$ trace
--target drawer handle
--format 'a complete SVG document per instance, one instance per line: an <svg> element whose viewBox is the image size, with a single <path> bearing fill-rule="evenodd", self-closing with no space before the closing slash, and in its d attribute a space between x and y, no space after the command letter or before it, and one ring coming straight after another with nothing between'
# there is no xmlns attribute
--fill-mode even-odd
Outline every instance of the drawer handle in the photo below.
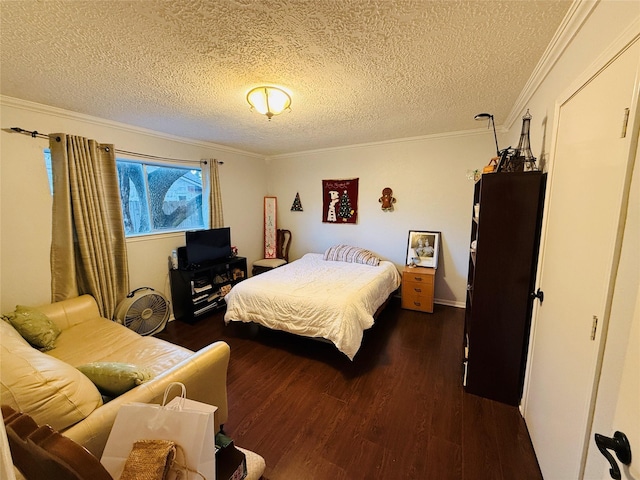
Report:
<svg viewBox="0 0 640 480"><path fill-rule="evenodd" d="M413 302L415 306L421 306L421 303L419 302L413 301L415 302Z"/></svg>
<svg viewBox="0 0 640 480"><path fill-rule="evenodd" d="M420 293L422 292L421 288L414 288L414 290L415 292Z"/></svg>
<svg viewBox="0 0 640 480"><path fill-rule="evenodd" d="M414 277L414 280L417 281L421 281L423 280L422 277Z"/></svg>

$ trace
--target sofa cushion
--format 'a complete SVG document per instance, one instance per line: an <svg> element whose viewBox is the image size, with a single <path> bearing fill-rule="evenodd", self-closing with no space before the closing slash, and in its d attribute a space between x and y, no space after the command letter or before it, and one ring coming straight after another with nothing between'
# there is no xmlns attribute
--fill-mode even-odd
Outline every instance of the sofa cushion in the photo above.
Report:
<svg viewBox="0 0 640 480"><path fill-rule="evenodd" d="M35 347L45 351L54 348L56 338L60 335L60 330L57 325L53 322L43 313L34 308L18 305L15 312L3 315L20 334L26 340Z"/></svg>
<svg viewBox="0 0 640 480"><path fill-rule="evenodd" d="M0 322L0 402L32 416L38 424L48 424L57 430L62 430L82 420L102 404L102 397L92 382L77 369L66 363L37 350L26 343L13 327L6 322Z"/></svg>
<svg viewBox="0 0 640 480"><path fill-rule="evenodd" d="M149 369L156 376L160 375L193 355L192 351L151 336L142 336L122 325L103 318L92 318L84 321L64 330L56 342L56 348L47 353L75 367L92 362L122 362L132 364Z"/></svg>
<svg viewBox="0 0 640 480"><path fill-rule="evenodd" d="M146 381L150 380L153 376L152 372L146 368L127 363L117 362L93 362L76 367L93 382L101 393L110 397L115 397L122 394Z"/></svg>

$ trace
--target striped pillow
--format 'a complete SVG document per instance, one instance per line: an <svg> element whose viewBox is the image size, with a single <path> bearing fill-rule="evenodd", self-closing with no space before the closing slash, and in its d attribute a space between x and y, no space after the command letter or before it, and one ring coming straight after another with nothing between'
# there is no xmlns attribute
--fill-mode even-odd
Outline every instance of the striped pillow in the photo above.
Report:
<svg viewBox="0 0 640 480"><path fill-rule="evenodd" d="M378 267L380 260L374 253L362 248L345 245L337 245L327 249L324 254L323 259L330 261L338 261L354 263L359 263Z"/></svg>

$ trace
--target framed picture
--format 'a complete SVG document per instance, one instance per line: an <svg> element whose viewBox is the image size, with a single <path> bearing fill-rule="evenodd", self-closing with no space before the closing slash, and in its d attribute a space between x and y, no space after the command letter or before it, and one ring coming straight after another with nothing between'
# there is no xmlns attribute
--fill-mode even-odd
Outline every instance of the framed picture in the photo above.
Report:
<svg viewBox="0 0 640 480"><path fill-rule="evenodd" d="M439 252L440 232L420 231L410 230L408 237L406 264L410 266L417 266L437 268Z"/></svg>
<svg viewBox="0 0 640 480"><path fill-rule="evenodd" d="M358 213L358 194L359 178L353 179L331 180L322 180L323 196L323 217L322 221L325 223L344 224L356 224Z"/></svg>
<svg viewBox="0 0 640 480"><path fill-rule="evenodd" d="M277 221L276 217L277 205L277 198L265 196L264 199L264 258L271 259L276 257L276 251Z"/></svg>

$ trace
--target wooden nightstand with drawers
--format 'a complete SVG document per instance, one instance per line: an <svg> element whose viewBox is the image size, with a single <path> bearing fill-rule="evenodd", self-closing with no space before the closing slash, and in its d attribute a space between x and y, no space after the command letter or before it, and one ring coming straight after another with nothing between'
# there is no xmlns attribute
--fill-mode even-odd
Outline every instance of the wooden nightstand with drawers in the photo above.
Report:
<svg viewBox="0 0 640 480"><path fill-rule="evenodd" d="M435 269L426 267L410 267L406 266L403 271L402 275L401 304L402 308L420 311L424 312L433 313L434 297Z"/></svg>

